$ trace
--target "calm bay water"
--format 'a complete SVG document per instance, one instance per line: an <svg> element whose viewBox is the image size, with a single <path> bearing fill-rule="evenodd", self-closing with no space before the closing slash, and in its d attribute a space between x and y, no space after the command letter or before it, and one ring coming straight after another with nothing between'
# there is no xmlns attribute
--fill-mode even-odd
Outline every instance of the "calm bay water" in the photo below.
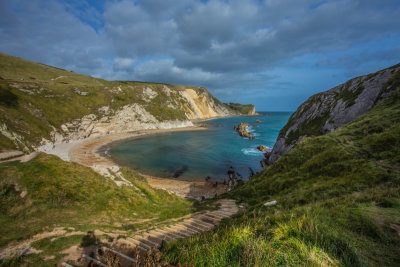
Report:
<svg viewBox="0 0 400 267"><path fill-rule="evenodd" d="M208 129L206 130L153 134L119 142L112 144L108 152L114 161L121 165L130 167L142 173L164 178L172 178L178 172L182 174L176 179L191 180L204 180L205 177L210 176L211 180L218 181L228 180L227 171L231 165L246 181L250 174L249 166L256 172L261 170L260 160L264 158L263 153L258 151L256 147L261 144L272 148L280 130L288 120L290 113L282 112L268 112L258 116L220 118L207 121ZM250 130L256 139L252 140L241 137L234 131L233 126L245 121L251 125ZM256 123L256 119L260 119L261 123Z"/></svg>

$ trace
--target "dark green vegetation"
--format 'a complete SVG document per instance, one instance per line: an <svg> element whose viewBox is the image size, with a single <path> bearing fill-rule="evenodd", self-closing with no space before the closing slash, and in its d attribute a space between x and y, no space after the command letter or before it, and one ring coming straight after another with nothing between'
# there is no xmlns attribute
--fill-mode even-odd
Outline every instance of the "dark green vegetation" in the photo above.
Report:
<svg viewBox="0 0 400 267"><path fill-rule="evenodd" d="M321 133L321 129L326 122L326 121L329 117L329 112L325 112L322 116L319 116L300 125L300 127L294 131L290 131L285 141L286 144L292 144L300 138L300 136L311 136L320 135Z"/></svg>
<svg viewBox="0 0 400 267"><path fill-rule="evenodd" d="M306 138L299 143L297 147L233 192L227 195L247 204L246 211L220 226L217 230L168 246L164 250L164 259L172 263L192 263L198 266L277 266L325 266L329 265L362 266L399 266L400 260L400 89L397 89L388 99L384 100L363 116L332 133L322 136ZM277 200L277 206L265 207L263 202Z"/></svg>
<svg viewBox="0 0 400 267"><path fill-rule="evenodd" d="M228 107L239 112L241 114L251 114L255 107L253 104L244 105L236 103L227 103Z"/></svg>
<svg viewBox="0 0 400 267"><path fill-rule="evenodd" d="M0 164L0 248L15 241L25 240L35 234L53 230L54 227L72 227L77 231L85 232L96 229L106 231L119 230L129 232L140 229L170 218L182 216L194 210L192 203L162 190L152 189L143 178L126 169L122 169L124 177L133 183L135 187L124 186L120 187L116 186L110 179L102 177L91 169L74 163L65 162L54 156L39 153L37 157L26 163L12 162ZM53 246L52 250L46 250L47 255L54 253L55 245L47 244L45 240L34 245L39 247L48 246ZM68 245L73 241L77 244L81 244L82 236L74 238L70 237ZM27 195L21 198L21 193L27 191ZM59 244L65 246L65 241Z"/></svg>

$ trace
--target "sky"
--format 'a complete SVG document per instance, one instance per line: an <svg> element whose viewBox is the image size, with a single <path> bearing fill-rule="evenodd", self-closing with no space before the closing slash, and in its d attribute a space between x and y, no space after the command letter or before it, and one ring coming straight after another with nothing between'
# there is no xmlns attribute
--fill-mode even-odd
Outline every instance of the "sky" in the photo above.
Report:
<svg viewBox="0 0 400 267"><path fill-rule="evenodd" d="M135 1L119 0L0 0L0 51L30 60L109 80L129 80L203 86L223 102L253 103L258 111L293 111L310 96L340 84L351 78L373 72L400 63L400 1L390 0L139 0Z"/></svg>

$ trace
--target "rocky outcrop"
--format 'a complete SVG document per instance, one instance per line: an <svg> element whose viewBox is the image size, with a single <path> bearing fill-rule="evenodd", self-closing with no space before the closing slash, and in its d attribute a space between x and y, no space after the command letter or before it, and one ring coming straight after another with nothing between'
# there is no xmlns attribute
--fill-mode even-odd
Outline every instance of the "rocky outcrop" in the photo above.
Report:
<svg viewBox="0 0 400 267"><path fill-rule="evenodd" d="M250 139L254 139L253 135L251 133L247 131L247 127L251 126L247 123L240 123L239 125L235 126L234 125L234 130L237 131L240 136L249 138Z"/></svg>
<svg viewBox="0 0 400 267"><path fill-rule="evenodd" d="M400 86L400 64L399 64L375 73L355 78L345 83L326 91L312 96L306 101L292 114L287 123L280 132L272 151L264 163L268 164L272 164L283 155L287 153L293 149L299 141L308 136L314 136L326 134L354 120L367 112L378 103L390 95L396 89Z"/></svg>
<svg viewBox="0 0 400 267"><path fill-rule="evenodd" d="M237 173L236 172L233 167L234 166L231 166L228 171L228 176L229 178L227 191L229 192L230 191L237 187L238 183Z"/></svg>

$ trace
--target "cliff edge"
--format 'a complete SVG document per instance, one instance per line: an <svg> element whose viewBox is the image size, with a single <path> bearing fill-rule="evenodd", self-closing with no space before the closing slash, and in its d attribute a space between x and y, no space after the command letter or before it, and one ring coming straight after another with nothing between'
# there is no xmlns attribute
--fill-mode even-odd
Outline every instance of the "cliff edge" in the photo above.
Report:
<svg viewBox="0 0 400 267"><path fill-rule="evenodd" d="M312 96L306 101L292 114L287 123L282 129L272 150L268 155L264 163L267 165L273 164L279 158L293 149L299 141L306 137L326 134L335 130L340 127L353 121L364 114L381 101L391 95L392 92L400 86L400 64L396 65L369 75L361 76L350 80L345 83L324 92L319 93Z"/></svg>

